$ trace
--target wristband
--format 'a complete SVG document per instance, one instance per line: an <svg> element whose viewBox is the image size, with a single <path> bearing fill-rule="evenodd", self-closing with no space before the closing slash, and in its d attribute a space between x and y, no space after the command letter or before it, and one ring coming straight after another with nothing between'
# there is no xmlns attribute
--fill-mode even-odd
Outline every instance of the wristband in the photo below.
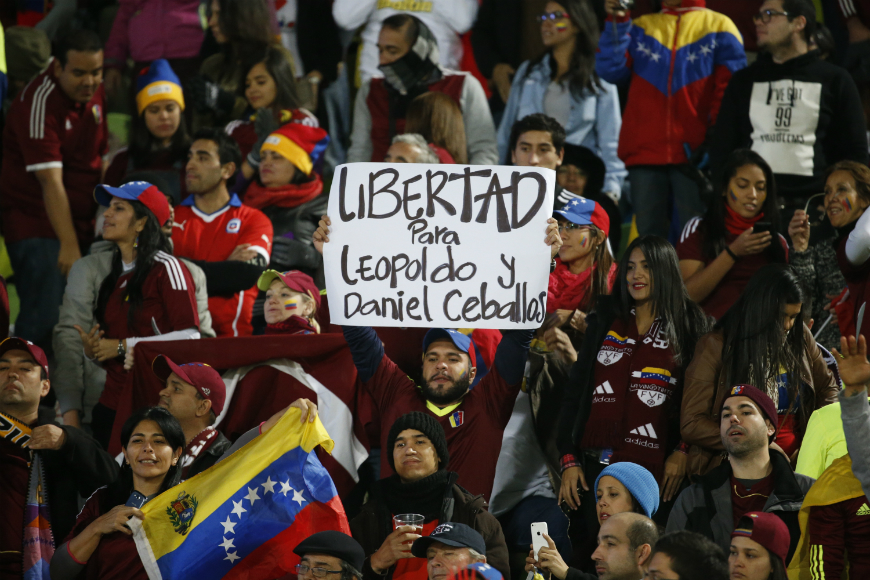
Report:
<svg viewBox="0 0 870 580"><path fill-rule="evenodd" d="M731 250L729 246L725 245L725 250L728 254L735 262L738 261L738 256Z"/></svg>

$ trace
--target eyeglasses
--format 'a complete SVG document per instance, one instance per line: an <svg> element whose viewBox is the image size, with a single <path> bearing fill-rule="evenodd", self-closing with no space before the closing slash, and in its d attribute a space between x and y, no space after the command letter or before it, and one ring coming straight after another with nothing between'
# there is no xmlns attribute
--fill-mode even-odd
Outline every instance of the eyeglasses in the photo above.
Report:
<svg viewBox="0 0 870 580"><path fill-rule="evenodd" d="M295 566L296 574L299 576L306 575L310 570L315 578L325 578L329 574L339 574L343 571L339 570L334 571L319 567L309 567L308 565L300 564Z"/></svg>
<svg viewBox="0 0 870 580"><path fill-rule="evenodd" d="M773 16L789 16L789 13L782 11L777 11L768 9L759 12L752 17L754 22L760 21L765 24L769 23Z"/></svg>
<svg viewBox="0 0 870 580"><path fill-rule="evenodd" d="M568 224L558 226L559 233L562 233L564 231L573 231L587 229L590 227L587 225L581 225L569 222Z"/></svg>
<svg viewBox="0 0 870 580"><path fill-rule="evenodd" d="M563 11L556 11L542 14L537 17L537 20L541 22L545 22L548 20L556 21L555 20L567 19L570 17L568 13Z"/></svg>

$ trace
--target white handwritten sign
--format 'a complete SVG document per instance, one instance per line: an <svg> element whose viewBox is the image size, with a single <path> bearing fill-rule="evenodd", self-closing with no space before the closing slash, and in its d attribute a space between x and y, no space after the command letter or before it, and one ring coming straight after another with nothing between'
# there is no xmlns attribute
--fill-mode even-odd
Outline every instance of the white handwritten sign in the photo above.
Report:
<svg viewBox="0 0 870 580"><path fill-rule="evenodd" d="M537 328L544 321L551 249L545 243L547 219L552 216L555 171L530 167L357 163L338 167L329 198L330 240L323 248L331 320L337 324L359 326L510 328Z"/></svg>

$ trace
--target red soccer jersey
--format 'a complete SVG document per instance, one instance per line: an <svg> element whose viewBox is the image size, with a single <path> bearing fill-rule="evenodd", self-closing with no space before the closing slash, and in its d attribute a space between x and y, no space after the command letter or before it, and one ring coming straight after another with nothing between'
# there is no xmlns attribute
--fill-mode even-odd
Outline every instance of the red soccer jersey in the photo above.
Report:
<svg viewBox="0 0 870 580"><path fill-rule="evenodd" d="M106 337L114 339L155 336L155 330L161 334L198 327L199 322L193 281L187 268L175 257L160 251L155 256L153 265L142 287L143 301L134 319L133 328L128 323L129 301L124 299L126 287L135 271L128 272L119 277L114 290L106 305L103 328ZM111 409L116 409L118 397L126 381L122 358L115 358L103 364L107 374L106 384L100 399L101 403Z"/></svg>
<svg viewBox="0 0 870 580"><path fill-rule="evenodd" d="M62 168L64 184L79 242L89 244L94 235L93 224L96 208L93 192L102 175L102 156L107 153L107 128L105 116L105 90L100 86L91 101L83 105L70 99L56 82L50 65L47 70L32 80L13 101L6 119L7 123L3 136L2 180L0 184L0 213L2 217L2 230L8 243L31 238L57 238L46 214L42 191L34 172L41 169Z"/></svg>
<svg viewBox="0 0 870 580"><path fill-rule="evenodd" d="M206 214L194 205L194 196L190 196L175 208L175 220L172 238L176 255L193 260L225 261L239 244L251 244L250 248L264 256L268 263L270 257L273 233L271 222L261 211L243 205L237 196L233 195L229 203L217 212ZM249 289L231 296L209 296L209 309L217 336L243 336L252 334L251 322L253 306L258 291L255 284Z"/></svg>

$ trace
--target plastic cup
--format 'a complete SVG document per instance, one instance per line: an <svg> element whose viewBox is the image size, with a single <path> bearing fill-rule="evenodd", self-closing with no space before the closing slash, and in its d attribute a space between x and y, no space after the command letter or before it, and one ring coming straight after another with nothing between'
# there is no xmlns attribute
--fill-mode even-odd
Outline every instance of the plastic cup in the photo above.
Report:
<svg viewBox="0 0 870 580"><path fill-rule="evenodd" d="M414 528L412 532L422 536L424 516L419 514L400 514L393 517L394 527L396 529L403 526L409 526ZM407 545L413 542L411 541L406 542Z"/></svg>

